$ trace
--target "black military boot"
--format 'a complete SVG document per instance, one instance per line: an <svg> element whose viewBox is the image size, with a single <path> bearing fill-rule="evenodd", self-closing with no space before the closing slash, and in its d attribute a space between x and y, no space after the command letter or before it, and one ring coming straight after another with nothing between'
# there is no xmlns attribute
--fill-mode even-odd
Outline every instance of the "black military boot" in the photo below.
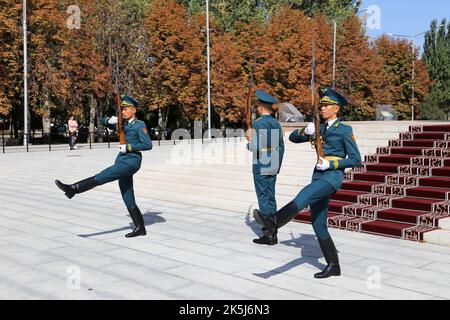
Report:
<svg viewBox="0 0 450 320"><path fill-rule="evenodd" d="M86 179L85 179L70 185L61 183L59 180L55 180L55 184L59 187L58 188L62 190L69 199L73 198L74 195L77 194L87 191L99 185L97 181L96 182L95 177L91 177Z"/></svg>
<svg viewBox="0 0 450 320"><path fill-rule="evenodd" d="M136 206L132 208L128 208L129 214L132 219L135 226L135 228L132 232L125 235L125 237L129 238L133 237L146 235L146 232L144 220L139 208Z"/></svg>
<svg viewBox="0 0 450 320"><path fill-rule="evenodd" d="M259 225L264 226L264 223L261 219L260 216L260 211L258 209L254 209L253 212L253 216L255 220ZM264 227L263 227L263 229L267 229Z"/></svg>
<svg viewBox="0 0 450 320"><path fill-rule="evenodd" d="M277 225L278 229L282 227L293 219L298 215L299 211L299 210L296 204L292 201L285 206L276 213Z"/></svg>
<svg viewBox="0 0 450 320"><path fill-rule="evenodd" d="M275 215L265 216L261 214L259 210L255 209L254 212L254 216L255 220L265 228L268 233L272 233L277 230L277 222L276 217Z"/></svg>
<svg viewBox="0 0 450 320"><path fill-rule="evenodd" d="M278 244L277 233L277 231L270 233L266 230L265 229L263 236L257 239L254 239L252 243L264 245L268 245L270 246Z"/></svg>
<svg viewBox="0 0 450 320"><path fill-rule="evenodd" d="M331 237L327 240L318 239L321 249L324 255L325 259L327 263L327 267L321 272L314 275L314 278L318 279L322 279L327 278L333 276L341 276L341 271L337 251L335 247L334 243Z"/></svg>
<svg viewBox="0 0 450 320"><path fill-rule="evenodd" d="M267 217L261 214L259 210L255 209L253 213L255 219L259 224L263 226L262 230L263 232L263 236L257 239L254 239L253 242L257 244L270 245L275 245L278 243L277 234L277 225L275 216L271 216Z"/></svg>

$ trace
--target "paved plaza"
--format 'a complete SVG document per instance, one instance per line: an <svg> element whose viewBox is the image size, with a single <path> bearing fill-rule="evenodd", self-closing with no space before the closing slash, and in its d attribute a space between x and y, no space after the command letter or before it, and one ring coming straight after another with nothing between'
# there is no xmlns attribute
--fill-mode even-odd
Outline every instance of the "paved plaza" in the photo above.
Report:
<svg viewBox="0 0 450 320"><path fill-rule="evenodd" d="M129 239L123 237L131 228L131 220L122 201L117 183L102 186L68 200L54 184L55 179L72 183L93 175L114 162L117 151L115 144L111 149L96 145L91 151L86 145L75 151L60 147L51 152L36 148L29 153L18 151L0 155L0 299L279 299L450 299L450 247L406 241L334 229L330 230L339 252L343 276L315 281L313 274L324 268L325 263L311 226L292 222L279 231L279 245L271 247L254 245L251 240L259 233L259 227L247 213L256 202L250 172L240 175L231 165L169 164L174 149L172 145L155 146L152 151L145 152L142 168L135 177L136 200L144 215L148 236ZM296 189L280 186L279 205L283 205L295 195ZM210 168L197 174L198 167Z"/></svg>

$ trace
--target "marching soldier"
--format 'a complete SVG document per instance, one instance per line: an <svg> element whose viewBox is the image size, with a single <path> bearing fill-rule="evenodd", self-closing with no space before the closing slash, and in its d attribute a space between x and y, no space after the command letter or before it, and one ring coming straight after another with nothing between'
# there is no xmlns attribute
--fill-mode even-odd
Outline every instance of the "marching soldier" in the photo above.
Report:
<svg viewBox="0 0 450 320"><path fill-rule="evenodd" d="M131 233L126 234L126 237L133 237L146 235L146 232L143 217L135 201L133 186L133 176L141 167L142 156L141 151L152 150L152 143L147 131L146 126L144 122L136 119L136 110L139 104L138 102L127 95L122 95L120 104L124 121L123 125L123 129L125 133L126 143L119 146L119 153L115 161L115 164L94 176L70 185L61 183L59 180L55 180L56 185L64 192L66 196L70 199L75 195L89 190L97 186L102 185L117 180L119 181L119 185L123 200L133 221L135 228ZM102 124L115 129L118 123L118 118L113 116L100 119Z"/></svg>
<svg viewBox="0 0 450 320"><path fill-rule="evenodd" d="M258 200L259 212L266 217L270 217L276 213L277 207L275 196L275 189L277 174L279 173L284 153L284 144L282 128L279 122L272 115L278 111L277 101L273 96L261 90L257 90L256 93L258 100L257 112L260 117L253 123L253 127L252 135L248 137L249 142L247 147L253 154L253 162L252 169L255 187ZM253 240L254 243L262 244L273 245L278 243L276 233L268 233L263 227L264 236L258 239Z"/></svg>
<svg viewBox="0 0 450 320"><path fill-rule="evenodd" d="M352 128L345 124L341 123L337 116L340 109L348 104L347 100L337 92L330 88L326 87L319 90L320 99L320 115L324 122L320 127L320 134L323 140L323 146L325 158L321 158L321 163L316 164L312 178L312 183L302 189L295 199L280 210L273 216L268 217L258 212L255 213L257 220L262 221L268 233L276 234L277 230L296 217L297 213L310 205L313 228L327 263L326 269L314 275L315 278L326 278L332 276L339 276L341 273L337 251L327 228L327 217L329 200L330 196L339 190L344 180L344 169L361 165L361 156L356 143ZM310 141L315 133L315 126L312 122L307 127L293 132L290 136L290 141L294 143L304 143Z"/></svg>

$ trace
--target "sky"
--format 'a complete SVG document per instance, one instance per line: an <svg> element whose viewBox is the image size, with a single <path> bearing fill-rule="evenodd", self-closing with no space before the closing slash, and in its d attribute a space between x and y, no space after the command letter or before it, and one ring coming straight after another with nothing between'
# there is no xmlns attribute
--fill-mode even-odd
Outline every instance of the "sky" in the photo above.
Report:
<svg viewBox="0 0 450 320"><path fill-rule="evenodd" d="M419 34L428 30L433 19L438 19L438 26L443 18L447 18L447 23L450 22L450 0L363 0L360 11L366 9L370 6L377 6L380 10L379 26L377 22L375 11L368 12L368 26L367 34L372 37L376 37L382 34L397 34L410 36ZM415 38L417 46L422 50L424 41L424 36L422 35ZM365 12L358 14L363 17Z"/></svg>

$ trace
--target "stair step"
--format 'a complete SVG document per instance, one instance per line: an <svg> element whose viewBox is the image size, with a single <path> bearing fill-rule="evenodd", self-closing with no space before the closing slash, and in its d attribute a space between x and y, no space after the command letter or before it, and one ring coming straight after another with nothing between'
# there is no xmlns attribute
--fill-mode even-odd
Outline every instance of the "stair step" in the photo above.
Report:
<svg viewBox="0 0 450 320"><path fill-rule="evenodd" d="M423 133L414 133L414 140L441 140L445 139L446 133L442 132L425 132Z"/></svg>
<svg viewBox="0 0 450 320"><path fill-rule="evenodd" d="M447 200L447 197L450 192L450 189L437 188L431 187L424 187L420 186L422 187L411 188L413 189L408 189L406 192L407 196L417 197L424 198L438 199L443 200Z"/></svg>
<svg viewBox="0 0 450 320"><path fill-rule="evenodd" d="M349 182L344 182L341 188L341 190L345 190L360 191L369 192L369 194L372 190L372 186L378 184L378 182L366 182L356 181L353 181Z"/></svg>
<svg viewBox="0 0 450 320"><path fill-rule="evenodd" d="M423 238L424 242L429 243L445 246L449 246L450 248L450 231L448 230L435 230L432 232L428 232L423 235Z"/></svg>
<svg viewBox="0 0 450 320"><path fill-rule="evenodd" d="M377 212L377 218L384 220L393 221L399 221L397 222L416 224L417 222L417 218L424 215L428 213L429 212L423 211L410 210L402 209L398 209L393 208L389 209L383 210Z"/></svg>
<svg viewBox="0 0 450 320"><path fill-rule="evenodd" d="M450 177L443 177L435 176L437 177L432 177L420 178L419 183L420 186L422 186L446 188L450 190Z"/></svg>
<svg viewBox="0 0 450 320"><path fill-rule="evenodd" d="M392 147L390 150L392 155L395 154L416 155L422 155L424 148L418 147Z"/></svg>
<svg viewBox="0 0 450 320"><path fill-rule="evenodd" d="M434 147L434 140L430 140L424 139L417 140L415 139L416 140L404 141L402 143L404 148L405 147L430 147L430 148Z"/></svg>
<svg viewBox="0 0 450 320"><path fill-rule="evenodd" d="M329 212L332 213L342 214L343 212L343 207L354 204L350 202L334 201L330 201L329 204Z"/></svg>
<svg viewBox="0 0 450 320"><path fill-rule="evenodd" d="M432 210L433 204L439 202L439 200L433 199L421 199L409 197L404 197L404 198L392 200L392 204L393 208L406 209L413 210L426 211L431 212Z"/></svg>
<svg viewBox="0 0 450 320"><path fill-rule="evenodd" d="M376 220L362 224L361 229L362 231L379 234L388 235L396 237L402 237L402 230L413 227L415 225L404 223L396 222L380 220Z"/></svg>
<svg viewBox="0 0 450 320"><path fill-rule="evenodd" d="M356 181L370 181L375 182L384 183L386 178L386 174L384 173L376 172L372 171L368 171L366 172L358 173L354 173L353 175L353 179Z"/></svg>
<svg viewBox="0 0 450 320"><path fill-rule="evenodd" d="M432 169L432 174L433 176L437 176L450 177L450 167L445 167L441 168L436 168Z"/></svg>
<svg viewBox="0 0 450 320"><path fill-rule="evenodd" d="M304 211L299 213L294 220L303 222L308 223L312 223L311 211L307 210L309 211ZM330 218L340 215L338 214L332 213L328 213L327 217Z"/></svg>
<svg viewBox="0 0 450 320"><path fill-rule="evenodd" d="M425 132L450 132L450 125L435 125L431 126L423 126L422 129Z"/></svg>
<svg viewBox="0 0 450 320"><path fill-rule="evenodd" d="M330 199L345 202L351 202L356 203L359 195L366 194L368 193L366 192L360 192L344 190L339 190L338 192L332 195L331 195Z"/></svg>
<svg viewBox="0 0 450 320"><path fill-rule="evenodd" d="M387 163L398 164L410 164L412 156L410 155L391 155L387 156L381 156L379 157L379 161L380 165L382 162L383 164Z"/></svg>
<svg viewBox="0 0 450 320"><path fill-rule="evenodd" d="M394 164L384 163L382 164L367 164L366 167L368 171L382 172L389 173L398 173L398 169L399 165L398 164Z"/></svg>

